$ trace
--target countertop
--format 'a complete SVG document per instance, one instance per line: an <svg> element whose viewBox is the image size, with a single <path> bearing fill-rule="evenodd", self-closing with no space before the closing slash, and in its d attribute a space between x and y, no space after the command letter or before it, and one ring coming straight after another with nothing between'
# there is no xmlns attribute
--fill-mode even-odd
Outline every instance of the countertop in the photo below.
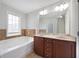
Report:
<svg viewBox="0 0 79 59"><path fill-rule="evenodd" d="M68 35L63 34L65 35L61 34L62 35L55 35L51 34L43 35L37 34L39 35L34 35L36 36L48 38L52 38L60 40L71 41L72 41L76 42L76 38L72 36Z"/></svg>

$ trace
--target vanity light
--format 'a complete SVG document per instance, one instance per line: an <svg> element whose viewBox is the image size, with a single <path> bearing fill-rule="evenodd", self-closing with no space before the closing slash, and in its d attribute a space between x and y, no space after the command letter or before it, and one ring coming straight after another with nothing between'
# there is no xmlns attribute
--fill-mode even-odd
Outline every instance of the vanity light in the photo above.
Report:
<svg viewBox="0 0 79 59"><path fill-rule="evenodd" d="M64 16L59 16L59 18L62 18Z"/></svg>
<svg viewBox="0 0 79 59"><path fill-rule="evenodd" d="M48 14L48 10L43 10L42 12L41 10L39 14L42 15L47 15Z"/></svg>
<svg viewBox="0 0 79 59"><path fill-rule="evenodd" d="M47 15L48 14L48 10L44 10L44 15Z"/></svg>
<svg viewBox="0 0 79 59"><path fill-rule="evenodd" d="M40 15L43 15L45 13L42 11L40 11Z"/></svg>
<svg viewBox="0 0 79 59"><path fill-rule="evenodd" d="M59 11L59 6L56 6L55 11Z"/></svg>
<svg viewBox="0 0 79 59"><path fill-rule="evenodd" d="M60 5L59 10L62 11L64 10L64 5Z"/></svg>
<svg viewBox="0 0 79 59"><path fill-rule="evenodd" d="M63 4L59 5L61 6L56 6L54 10L57 11L62 11L68 8L69 4L67 3Z"/></svg>
<svg viewBox="0 0 79 59"><path fill-rule="evenodd" d="M69 4L67 3L65 4L64 5L64 10L68 8L69 6Z"/></svg>

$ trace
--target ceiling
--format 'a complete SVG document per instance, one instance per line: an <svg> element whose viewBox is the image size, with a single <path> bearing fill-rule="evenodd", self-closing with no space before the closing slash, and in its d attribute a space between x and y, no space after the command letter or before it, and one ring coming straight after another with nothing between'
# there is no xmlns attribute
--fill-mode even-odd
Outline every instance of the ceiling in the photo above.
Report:
<svg viewBox="0 0 79 59"><path fill-rule="evenodd" d="M65 11L59 12L52 12L46 15L40 17L43 18L59 18L60 16L64 16L67 11L66 9Z"/></svg>
<svg viewBox="0 0 79 59"><path fill-rule="evenodd" d="M59 0L2 0L4 4L5 4L18 10L24 13L28 13L39 9L47 6L51 4L53 4L57 2L57 1L61 1Z"/></svg>
<svg viewBox="0 0 79 59"><path fill-rule="evenodd" d="M44 9L47 10L47 14L39 16L42 18L59 18L60 16L64 16L67 12L69 7L69 2L70 2L69 0L63 0L63 1L59 1L58 3L55 3L53 6L52 5ZM59 8L61 9L61 5L68 4L68 7L66 9L63 9L62 11L58 10L56 11L55 9L56 9L57 6L59 6ZM66 5L67 6L67 5ZM64 6L65 7L65 6ZM57 8L58 9L58 8Z"/></svg>

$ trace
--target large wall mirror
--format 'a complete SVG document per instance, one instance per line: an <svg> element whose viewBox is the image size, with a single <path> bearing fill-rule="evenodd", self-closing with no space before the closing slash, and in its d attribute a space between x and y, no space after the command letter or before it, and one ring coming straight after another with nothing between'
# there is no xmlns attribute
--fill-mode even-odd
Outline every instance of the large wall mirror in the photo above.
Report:
<svg viewBox="0 0 79 59"><path fill-rule="evenodd" d="M38 34L58 34L59 33L59 34L65 34L65 31L66 31L66 19L67 19L67 13L69 9L69 0L63 0L63 1L60 1L54 4L46 7L46 8L42 9L39 13L40 14L40 17L39 17L39 24L38 24ZM43 31L40 31L39 29L42 29ZM45 30L45 31L44 31Z"/></svg>

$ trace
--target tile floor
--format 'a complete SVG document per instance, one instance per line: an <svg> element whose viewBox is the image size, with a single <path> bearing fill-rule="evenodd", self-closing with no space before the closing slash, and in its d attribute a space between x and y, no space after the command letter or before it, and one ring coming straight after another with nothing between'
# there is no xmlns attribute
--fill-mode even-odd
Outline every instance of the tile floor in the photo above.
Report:
<svg viewBox="0 0 79 59"><path fill-rule="evenodd" d="M33 52L31 53L30 54L25 57L27 58L41 58L43 57L39 56Z"/></svg>

